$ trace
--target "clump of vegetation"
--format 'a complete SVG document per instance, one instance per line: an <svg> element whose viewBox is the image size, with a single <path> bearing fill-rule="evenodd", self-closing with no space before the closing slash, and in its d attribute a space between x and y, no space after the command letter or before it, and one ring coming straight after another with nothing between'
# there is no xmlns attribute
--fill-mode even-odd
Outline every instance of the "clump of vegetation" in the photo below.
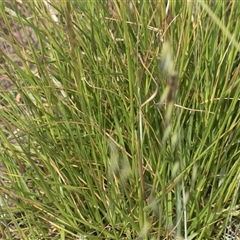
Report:
<svg viewBox="0 0 240 240"><path fill-rule="evenodd" d="M0 33L4 43L1 49L1 74L10 83L11 88L1 88L0 129L1 140L0 230L2 239L222 239L239 239L240 130L239 126L240 112L239 42L240 24L239 20L240 7L239 1L218 1L208 5L202 1L186 3L171 0L168 7L161 1L127 1L123 3L114 0L108 3L104 1L53 1L32 1L19 3L8 1L1 2L1 22L7 30ZM24 32L23 37L16 37L20 30Z"/></svg>

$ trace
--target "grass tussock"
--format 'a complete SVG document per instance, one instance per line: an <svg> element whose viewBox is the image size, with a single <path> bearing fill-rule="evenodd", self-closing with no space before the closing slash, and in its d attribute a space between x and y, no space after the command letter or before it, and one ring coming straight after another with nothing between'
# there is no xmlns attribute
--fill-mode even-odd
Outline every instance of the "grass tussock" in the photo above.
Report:
<svg viewBox="0 0 240 240"><path fill-rule="evenodd" d="M3 239L229 239L239 239L240 134L239 121L240 117L239 37L240 29L239 15L240 11L239 1L218 1L181 3L172 0L166 15L165 1L128 1L124 4L114 1L71 1L53 2L31 1L20 3L13 1L2 1L0 7L2 28L1 33L1 78L8 82L11 87L1 87L0 127L1 145L0 158L1 164L0 207L0 234Z"/></svg>

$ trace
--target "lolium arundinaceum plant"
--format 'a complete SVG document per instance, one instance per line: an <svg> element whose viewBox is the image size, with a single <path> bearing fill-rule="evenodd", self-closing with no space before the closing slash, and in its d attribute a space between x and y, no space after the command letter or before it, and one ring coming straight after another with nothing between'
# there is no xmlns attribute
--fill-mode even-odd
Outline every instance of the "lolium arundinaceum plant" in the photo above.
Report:
<svg viewBox="0 0 240 240"><path fill-rule="evenodd" d="M240 239L239 201L240 165L240 132L239 128L240 110L239 42L240 24L239 19L240 7L239 1L191 1L187 2L169 1L57 1L14 1L6 0L0 2L0 62L1 66L0 85L0 134L1 138L0 169L0 239L182 239Z"/></svg>

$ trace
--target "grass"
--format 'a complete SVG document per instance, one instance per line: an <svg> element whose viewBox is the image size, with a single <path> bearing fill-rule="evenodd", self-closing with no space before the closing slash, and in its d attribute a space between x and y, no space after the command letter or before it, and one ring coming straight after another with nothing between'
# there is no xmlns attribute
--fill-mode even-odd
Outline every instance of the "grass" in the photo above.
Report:
<svg viewBox="0 0 240 240"><path fill-rule="evenodd" d="M240 138L239 121L240 117L239 38L240 26L239 17L240 9L238 1L218 1L211 5L200 1L187 4L171 1L169 13L166 17L164 1L130 1L126 5L113 0L111 6L104 1L69 1L51 5L57 14L57 21L40 1L23 3L22 7L30 10L29 16L22 16L13 4L1 4L0 10L3 20L11 33L3 37L12 47L22 67L7 53L1 50L2 71L16 87L10 90L1 89L1 144L0 159L5 168L1 175L1 238L10 239L239 239L239 221ZM13 18L26 32L27 46L11 37L14 30L9 24ZM37 47L28 36L27 28L33 28L37 41Z"/></svg>

